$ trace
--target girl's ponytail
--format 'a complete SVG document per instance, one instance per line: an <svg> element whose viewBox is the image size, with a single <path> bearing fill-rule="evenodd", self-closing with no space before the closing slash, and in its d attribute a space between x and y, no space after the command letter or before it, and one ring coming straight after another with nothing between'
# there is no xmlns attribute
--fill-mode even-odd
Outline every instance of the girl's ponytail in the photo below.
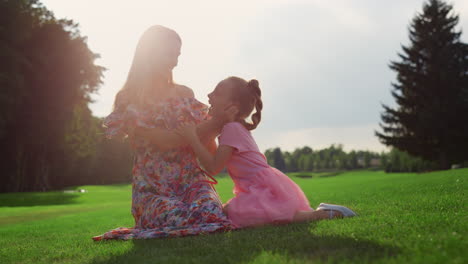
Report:
<svg viewBox="0 0 468 264"><path fill-rule="evenodd" d="M254 79L247 81L241 78L234 76L232 76L225 79L225 81L229 81L233 90L232 95L233 101L239 103L239 112L237 116L238 122L240 122L246 129L251 130L255 129L261 121L261 113L263 106L261 98L261 92L258 81ZM251 117L252 124L244 120L252 113L255 108L255 113Z"/></svg>
<svg viewBox="0 0 468 264"><path fill-rule="evenodd" d="M254 79L253 79L248 82L248 87L253 94L255 99L255 108L256 112L253 114L251 118L253 123L249 125L248 129L251 130L255 129L257 127L261 120L261 113L263 106L263 104L261 98L261 92L258 81Z"/></svg>

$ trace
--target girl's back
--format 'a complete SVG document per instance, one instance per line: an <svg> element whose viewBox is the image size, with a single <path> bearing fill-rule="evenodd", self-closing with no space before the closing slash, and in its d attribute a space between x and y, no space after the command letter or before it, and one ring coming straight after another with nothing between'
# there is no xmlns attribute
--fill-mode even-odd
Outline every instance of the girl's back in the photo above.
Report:
<svg viewBox="0 0 468 264"><path fill-rule="evenodd" d="M224 126L218 139L219 141L219 145L226 145L234 148L231 158L227 162L226 166L230 175L233 179L252 178L251 175L262 169L269 168L266 158L260 151L249 130L248 130L241 124L237 122L230 122Z"/></svg>

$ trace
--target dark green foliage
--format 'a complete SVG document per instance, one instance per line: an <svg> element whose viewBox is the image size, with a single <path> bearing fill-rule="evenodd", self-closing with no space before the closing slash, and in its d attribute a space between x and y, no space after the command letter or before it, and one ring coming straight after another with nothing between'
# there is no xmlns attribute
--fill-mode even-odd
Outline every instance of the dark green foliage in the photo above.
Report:
<svg viewBox="0 0 468 264"><path fill-rule="evenodd" d="M125 146L121 143L102 142L103 134L100 120L92 116L87 104L91 101L90 95L96 92L100 84L104 68L93 63L99 56L90 51L86 43L86 38L81 36L77 24L70 20L59 20L36 0L2 0L0 4L0 88L0 168L2 172L2 181L0 192L11 191L24 191L57 189L67 185L107 182L96 173L116 172L111 168L123 169L119 175L126 174L125 181L130 180L129 151L125 151L124 157L117 156L114 161L122 166L114 166L112 162L99 164L104 148ZM123 177L116 175L109 175L111 182L123 181ZM106 166L112 169L96 170L100 166Z"/></svg>
<svg viewBox="0 0 468 264"><path fill-rule="evenodd" d="M284 158L280 148L276 148L272 150L267 150L265 153L265 155L273 167L277 168L277 169L282 171L286 171L286 167L285 158Z"/></svg>
<svg viewBox="0 0 468 264"><path fill-rule="evenodd" d="M275 148L273 151L272 155L275 166L278 170L284 171L286 168L285 160L284 159L281 151L280 148Z"/></svg>
<svg viewBox="0 0 468 264"><path fill-rule="evenodd" d="M420 172L433 170L437 169L437 163L428 161L421 158L412 156L406 152L399 150L395 148L390 151L390 154L385 155L386 159L386 163L383 167L386 172Z"/></svg>
<svg viewBox="0 0 468 264"><path fill-rule="evenodd" d="M345 152L342 145L331 145L330 147L320 150L315 151L308 147L298 148L291 153L289 152L282 152L280 148L270 149L266 150L265 153L269 165L286 172L325 171L348 170L368 168L386 168L381 166L381 160L386 154L367 151L352 151L348 153Z"/></svg>
<svg viewBox="0 0 468 264"><path fill-rule="evenodd" d="M438 168L443 169L449 168L451 164L468 160L468 100L466 100L468 91L468 45L460 41L461 32L455 30L458 20L458 16L453 14L452 6L440 0L430 0L423 5L423 12L414 18L409 28L410 45L402 46L403 52L399 54L400 62L391 62L390 68L397 73L397 80L394 84L392 94L398 105L395 110L383 104L384 111L381 116L383 132L375 132L381 142L388 146L392 146L424 159L438 162Z"/></svg>

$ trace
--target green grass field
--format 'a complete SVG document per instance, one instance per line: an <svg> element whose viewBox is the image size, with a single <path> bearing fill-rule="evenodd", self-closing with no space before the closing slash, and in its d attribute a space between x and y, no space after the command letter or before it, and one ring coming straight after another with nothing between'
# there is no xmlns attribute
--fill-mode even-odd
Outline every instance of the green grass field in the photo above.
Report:
<svg viewBox="0 0 468 264"><path fill-rule="evenodd" d="M346 205L358 212L358 217L309 223L274 226L183 238L126 241L108 241L94 242L91 237L120 226L133 226L133 219L130 212L131 198L130 185L94 186L78 186L88 191L84 193L66 193L60 192L38 193L14 193L0 194L0 263L157 263L468 263L467 247L468 223L466 198L468 169L460 169L420 174L386 174L382 172L361 171L347 172L336 175L316 174L311 177L292 177L301 187L309 198L312 207L316 207L321 201ZM231 197L232 183L228 177L220 177L217 189L224 202Z"/></svg>

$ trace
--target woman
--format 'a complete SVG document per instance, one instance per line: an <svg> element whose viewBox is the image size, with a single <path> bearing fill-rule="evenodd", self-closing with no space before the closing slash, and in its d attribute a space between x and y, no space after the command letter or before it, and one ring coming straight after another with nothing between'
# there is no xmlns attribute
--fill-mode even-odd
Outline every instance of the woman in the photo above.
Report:
<svg viewBox="0 0 468 264"><path fill-rule="evenodd" d="M139 41L125 85L115 98L114 110L104 121L107 137L128 136L135 152L132 185L132 212L135 222L134 228L118 228L92 238L97 241L105 239L142 239L190 235L231 229L232 225L222 211L222 204L213 186L216 181L208 177L198 165L194 153L185 140L172 130L185 123L193 122L197 123L197 132L206 146L212 149L216 146L214 140L224 121L208 118L208 108L193 97L193 93L189 88L173 83L172 70L176 65L180 54L181 40L176 31L160 26L153 26L146 31Z"/></svg>

